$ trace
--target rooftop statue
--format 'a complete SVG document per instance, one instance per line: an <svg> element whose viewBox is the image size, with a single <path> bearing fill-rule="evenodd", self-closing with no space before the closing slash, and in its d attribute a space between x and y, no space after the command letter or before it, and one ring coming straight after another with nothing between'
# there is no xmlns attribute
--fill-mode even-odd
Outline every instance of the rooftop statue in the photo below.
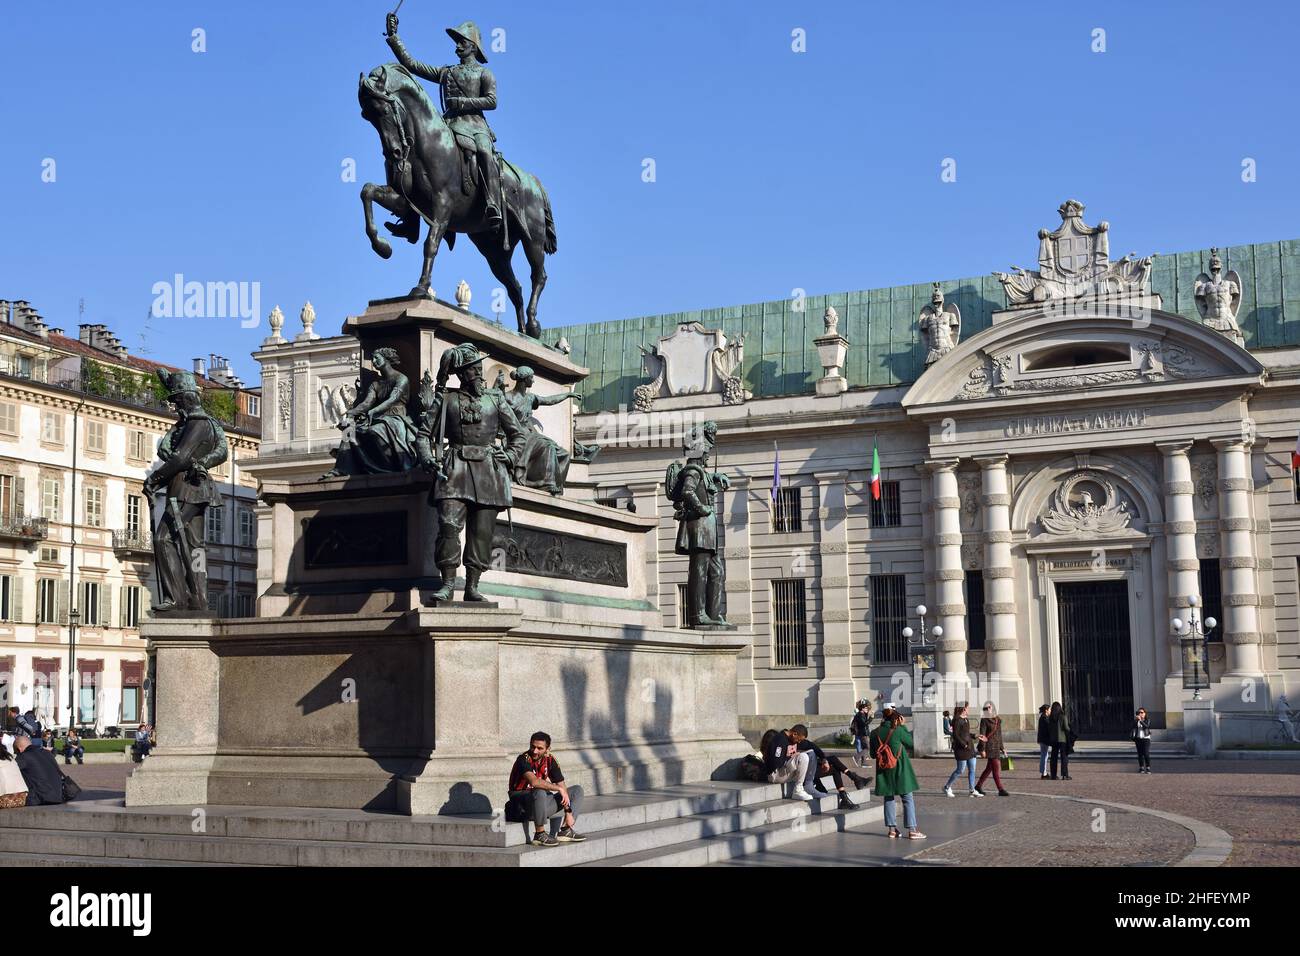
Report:
<svg viewBox="0 0 1300 956"><path fill-rule="evenodd" d="M927 367L940 359L955 347L960 336L961 317L959 307L954 303L945 303L944 296L939 283L934 283L931 304L922 309L920 316L920 328L926 339L928 347L925 363Z"/></svg>
<svg viewBox="0 0 1300 956"><path fill-rule="evenodd" d="M1233 269L1222 275L1222 262L1217 248L1212 248L1208 276L1204 271L1197 276L1194 287L1194 295L1198 309L1205 324L1218 331L1238 345L1244 347L1244 337L1236 321L1242 297L1242 284L1239 274Z"/></svg>
<svg viewBox="0 0 1300 956"><path fill-rule="evenodd" d="M1010 307L1028 306L1089 295L1128 294L1143 292L1147 285L1154 257L1135 258L1135 253L1112 263L1109 258L1109 224L1104 221L1092 228L1081 221L1085 205L1070 198L1057 209L1063 223L1056 231L1039 230L1039 271L1031 271L1012 265L1013 273L993 272L1002 285Z"/></svg>
<svg viewBox="0 0 1300 956"><path fill-rule="evenodd" d="M365 183L361 191L367 235L375 252L387 260L392 254L391 244L376 231L372 203L397 214L397 221L384 224L390 233L411 243L419 241L421 220L427 227L423 248L423 270L411 296L429 298L432 269L440 241L452 248L457 234L466 234L486 258L494 276L503 284L515 308L519 333L540 338L537 303L546 281L545 256L557 251L555 228L547 192L537 178L506 160L493 146L495 137L483 114L497 106L496 87L475 23L468 21L445 32L453 39L459 63L439 67L414 59L398 35L398 17L390 12L386 22L387 42L400 62L381 65L360 78L358 93L362 114L378 131L385 158L386 184ZM526 309L511 263L513 251L521 241L531 270L531 295ZM441 108L437 110L416 77L437 83Z"/></svg>

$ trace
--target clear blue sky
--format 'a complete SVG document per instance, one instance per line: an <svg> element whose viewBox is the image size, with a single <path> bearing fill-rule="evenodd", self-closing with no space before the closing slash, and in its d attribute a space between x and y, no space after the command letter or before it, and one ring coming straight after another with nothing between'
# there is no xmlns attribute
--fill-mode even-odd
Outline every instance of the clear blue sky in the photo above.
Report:
<svg viewBox="0 0 1300 956"><path fill-rule="evenodd" d="M490 55L501 106L489 117L505 155L539 175L551 194L560 240L540 312L544 327L780 298L798 286L812 294L973 275L1034 260L1037 228L1056 225L1055 206L1071 195L1088 204L1087 221L1110 220L1114 256L1300 237L1295 4L766 2L563 3L405 0L400 31L416 56L440 63L455 59L443 28L474 17L484 32L504 28L507 50ZM0 20L0 297L30 299L54 325L76 332L78 299L86 299L85 321L106 322L136 351L155 283L179 273L199 281L260 281L262 313L279 303L295 333L299 306L311 298L326 335L373 298L405 292L419 275L418 247L402 245L387 263L371 253L362 228L358 183L384 179L377 133L358 115L357 75L391 58L381 36L390 0L143 2L119 4L6 0ZM207 352L226 353L246 379L258 378L249 353L267 333L226 318L151 320L148 354L177 364ZM464 277L484 313L495 282L469 242L439 254L433 285L444 299ZM1258 182L1242 183L1241 161L1257 161ZM190 51L195 27L206 30L207 53ZM944 158L957 161L956 183L939 179ZM341 163L357 162L358 184L341 181ZM1106 30L1106 53L1092 53L1092 30ZM795 28L806 30L807 53L790 50ZM657 163L657 182L642 182L642 159ZM40 179L46 157L57 161L55 183Z"/></svg>

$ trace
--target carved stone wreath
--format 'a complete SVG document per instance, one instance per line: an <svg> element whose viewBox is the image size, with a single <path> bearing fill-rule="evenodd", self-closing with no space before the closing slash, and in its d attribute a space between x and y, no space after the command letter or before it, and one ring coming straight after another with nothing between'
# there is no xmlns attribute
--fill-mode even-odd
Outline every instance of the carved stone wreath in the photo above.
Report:
<svg viewBox="0 0 1300 956"><path fill-rule="evenodd" d="M1214 459L1206 457L1197 461L1193 465L1195 476L1195 494L1200 500L1204 509L1211 509L1217 494L1216 480L1217 474L1217 467Z"/></svg>
<svg viewBox="0 0 1300 956"><path fill-rule="evenodd" d="M1132 517L1126 502L1122 501L1115 483L1104 473L1093 470L1080 470L1069 475L1058 486L1047 511L1039 520L1045 532L1056 535L1087 533L1112 534L1124 531L1130 524ZM1091 492L1081 490L1079 504L1075 503L1072 497L1076 487L1085 481L1100 489L1104 499L1103 503L1093 502Z"/></svg>

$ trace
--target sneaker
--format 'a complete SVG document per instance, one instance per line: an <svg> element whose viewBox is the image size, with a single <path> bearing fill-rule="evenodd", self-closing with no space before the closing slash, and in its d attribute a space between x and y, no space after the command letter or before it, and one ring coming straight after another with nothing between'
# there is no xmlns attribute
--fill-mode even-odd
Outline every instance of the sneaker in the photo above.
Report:
<svg viewBox="0 0 1300 956"><path fill-rule="evenodd" d="M985 792L981 788L977 786L971 793L972 796L977 796L982 797L986 796Z"/></svg>
<svg viewBox="0 0 1300 956"><path fill-rule="evenodd" d="M811 801L815 799L812 795L807 792L802 786L798 786L793 791L791 797L793 799L807 801Z"/></svg>
<svg viewBox="0 0 1300 956"><path fill-rule="evenodd" d="M946 796L950 798L955 797L955 794L951 787L945 787L943 791Z"/></svg>
<svg viewBox="0 0 1300 956"><path fill-rule="evenodd" d="M1004 789L999 789L997 795L1003 797L1010 796L1010 793Z"/></svg>
<svg viewBox="0 0 1300 956"><path fill-rule="evenodd" d="M1047 774L1040 774L1040 779L1044 780L1051 779L1055 779L1050 777L1051 776Z"/></svg>
<svg viewBox="0 0 1300 956"><path fill-rule="evenodd" d="M559 845L558 839L544 831L535 834L531 842L533 846L542 847L555 847Z"/></svg>
<svg viewBox="0 0 1300 956"><path fill-rule="evenodd" d="M574 842L584 842L587 838L579 833L571 827L563 827L558 832L556 838L557 842Z"/></svg>

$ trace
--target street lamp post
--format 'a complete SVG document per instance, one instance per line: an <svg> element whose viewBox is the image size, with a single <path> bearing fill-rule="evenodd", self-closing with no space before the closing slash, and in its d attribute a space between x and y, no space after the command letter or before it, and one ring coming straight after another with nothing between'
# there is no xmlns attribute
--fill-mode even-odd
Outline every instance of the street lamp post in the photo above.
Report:
<svg viewBox="0 0 1300 956"><path fill-rule="evenodd" d="M70 732L76 721L76 711L77 703L75 691L76 672L75 665L76 629L80 619L80 611L74 606L68 613L69 644L68 699L69 713L68 728ZM57 714L54 719L57 721Z"/></svg>
<svg viewBox="0 0 1300 956"><path fill-rule="evenodd" d="M916 612L920 620L920 628L918 640L912 640L917 634L910 626L904 627L902 634L907 641L911 659L913 687L919 688L917 668L919 664L921 670L920 679L924 680L925 671L933 669L935 644L927 640L925 619L928 609L922 604L916 607ZM943 628L939 625L934 625L928 635L936 640L943 636ZM922 692L920 699L924 704L924 696Z"/></svg>
<svg viewBox="0 0 1300 956"><path fill-rule="evenodd" d="M1180 635L1183 667L1183 688L1193 690L1193 700L1201 701L1200 690L1210 688L1210 677L1208 667L1208 634L1218 625L1214 617L1205 618L1203 625L1198 610L1200 598L1193 594L1188 599L1187 621L1175 617L1171 622L1172 629Z"/></svg>

